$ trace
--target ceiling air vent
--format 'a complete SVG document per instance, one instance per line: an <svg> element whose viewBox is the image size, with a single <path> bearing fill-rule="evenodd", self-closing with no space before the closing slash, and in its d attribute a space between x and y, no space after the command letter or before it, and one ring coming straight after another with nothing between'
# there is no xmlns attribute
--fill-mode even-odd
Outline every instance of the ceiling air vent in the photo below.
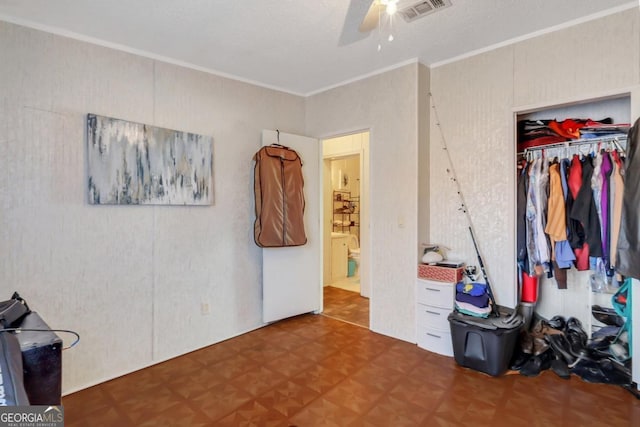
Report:
<svg viewBox="0 0 640 427"><path fill-rule="evenodd" d="M404 8L398 11L406 22L411 22L417 19L438 11L446 8L452 5L451 0L425 0Z"/></svg>

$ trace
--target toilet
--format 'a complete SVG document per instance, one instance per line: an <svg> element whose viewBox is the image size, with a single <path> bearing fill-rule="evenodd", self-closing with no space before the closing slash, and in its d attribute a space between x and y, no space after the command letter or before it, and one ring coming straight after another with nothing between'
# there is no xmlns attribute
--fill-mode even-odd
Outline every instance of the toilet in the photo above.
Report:
<svg viewBox="0 0 640 427"><path fill-rule="evenodd" d="M359 270L360 256L360 250L358 238L355 234L350 234L350 237L348 239L348 257L349 261L354 260L356 267L354 275L357 275Z"/></svg>

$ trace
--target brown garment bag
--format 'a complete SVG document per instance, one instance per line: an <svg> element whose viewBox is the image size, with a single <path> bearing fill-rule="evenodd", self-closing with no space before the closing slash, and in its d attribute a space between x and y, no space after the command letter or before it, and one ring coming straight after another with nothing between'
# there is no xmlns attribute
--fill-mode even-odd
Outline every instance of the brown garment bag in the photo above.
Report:
<svg viewBox="0 0 640 427"><path fill-rule="evenodd" d="M254 156L255 163L254 180L256 219L254 225L254 238L257 245L261 247L280 247L304 245L307 241L304 228L304 211L305 205L303 189L304 183L302 172L302 162L296 151L280 145L272 145L261 148Z"/></svg>

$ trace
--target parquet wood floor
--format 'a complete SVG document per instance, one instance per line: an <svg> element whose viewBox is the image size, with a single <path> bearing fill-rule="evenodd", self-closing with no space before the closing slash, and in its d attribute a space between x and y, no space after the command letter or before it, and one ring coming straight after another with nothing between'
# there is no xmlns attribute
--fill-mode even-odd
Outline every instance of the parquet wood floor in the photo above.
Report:
<svg viewBox="0 0 640 427"><path fill-rule="evenodd" d="M623 389L615 386L585 383L576 376L564 381L548 370L533 379L513 374L496 378L457 366L453 359L428 352L412 344L374 333L367 329L320 315L304 315L283 321L64 397L66 427L135 426L271 426L277 427L354 426L474 426L509 427L532 426L640 426L640 401Z"/></svg>
<svg viewBox="0 0 640 427"><path fill-rule="evenodd" d="M323 314L330 317L345 321L368 328L369 328L369 299L362 297L359 293L345 290L331 286L327 286L323 288L324 300Z"/></svg>

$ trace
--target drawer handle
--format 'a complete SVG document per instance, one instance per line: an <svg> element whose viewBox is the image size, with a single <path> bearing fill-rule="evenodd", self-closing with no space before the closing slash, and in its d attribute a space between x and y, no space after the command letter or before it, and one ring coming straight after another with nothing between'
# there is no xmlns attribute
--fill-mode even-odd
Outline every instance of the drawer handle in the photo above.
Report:
<svg viewBox="0 0 640 427"><path fill-rule="evenodd" d="M433 291L436 292L440 292L440 289L434 288L427 288L429 287L425 288L425 290Z"/></svg>
<svg viewBox="0 0 640 427"><path fill-rule="evenodd" d="M441 339L441 336L430 333L427 332L426 335L431 336L436 338Z"/></svg>
<svg viewBox="0 0 640 427"><path fill-rule="evenodd" d="M442 314L441 313L428 310L425 310L425 312L429 314L438 315L438 316Z"/></svg>

